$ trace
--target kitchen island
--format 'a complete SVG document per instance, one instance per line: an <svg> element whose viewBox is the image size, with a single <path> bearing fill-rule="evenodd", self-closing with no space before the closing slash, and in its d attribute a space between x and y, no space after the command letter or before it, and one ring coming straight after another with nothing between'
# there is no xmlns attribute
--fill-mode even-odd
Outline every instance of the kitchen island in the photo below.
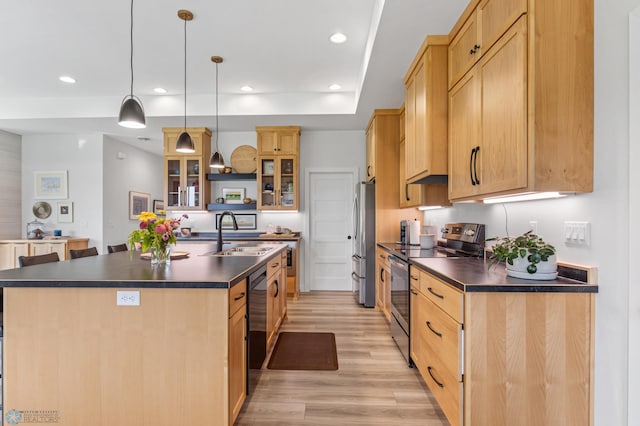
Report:
<svg viewBox="0 0 640 426"><path fill-rule="evenodd" d="M246 383L246 299L248 277L273 259L279 259L286 246L269 243L278 248L263 256L236 256L214 257L206 254L215 250L214 243L181 243L173 250L189 252L189 257L172 261L167 265L153 266L138 253L123 252L0 272L0 284L3 288L3 316L4 330L3 379L5 422L9 413L22 418L22 423L44 418L58 425L164 425L187 424L230 425L244 402Z"/></svg>

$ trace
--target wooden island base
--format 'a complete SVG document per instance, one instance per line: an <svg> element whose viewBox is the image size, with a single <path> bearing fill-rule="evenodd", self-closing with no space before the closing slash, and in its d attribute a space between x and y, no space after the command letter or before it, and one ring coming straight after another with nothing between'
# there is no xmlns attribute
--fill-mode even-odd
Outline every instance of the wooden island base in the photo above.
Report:
<svg viewBox="0 0 640 426"><path fill-rule="evenodd" d="M140 306L116 306L116 288L16 288L4 288L4 358L5 414L11 410L36 413L47 412L58 416L58 425L229 425L228 361L229 315L229 289L201 289L159 288L125 289L140 291Z"/></svg>

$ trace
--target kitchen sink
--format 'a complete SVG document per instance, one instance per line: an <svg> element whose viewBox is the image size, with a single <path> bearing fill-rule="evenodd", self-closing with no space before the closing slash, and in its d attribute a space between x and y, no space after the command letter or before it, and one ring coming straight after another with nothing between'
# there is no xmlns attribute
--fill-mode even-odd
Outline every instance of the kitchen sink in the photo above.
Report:
<svg viewBox="0 0 640 426"><path fill-rule="evenodd" d="M261 256L267 254L278 247L273 246L266 246L261 245L257 246L242 246L234 247L217 252L211 252L205 253L205 255L216 256Z"/></svg>

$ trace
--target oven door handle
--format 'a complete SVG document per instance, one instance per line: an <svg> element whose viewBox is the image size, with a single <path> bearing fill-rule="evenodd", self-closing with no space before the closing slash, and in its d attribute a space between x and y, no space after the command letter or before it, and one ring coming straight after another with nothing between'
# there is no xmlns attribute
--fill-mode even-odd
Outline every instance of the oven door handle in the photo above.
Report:
<svg viewBox="0 0 640 426"><path fill-rule="evenodd" d="M395 256L391 255L387 257L392 268L397 268L408 272L408 263Z"/></svg>

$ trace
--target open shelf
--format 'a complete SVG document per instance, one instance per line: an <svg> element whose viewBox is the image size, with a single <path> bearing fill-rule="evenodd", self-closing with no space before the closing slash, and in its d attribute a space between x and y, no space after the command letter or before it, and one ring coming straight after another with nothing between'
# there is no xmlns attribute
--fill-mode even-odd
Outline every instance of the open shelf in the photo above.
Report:
<svg viewBox="0 0 640 426"><path fill-rule="evenodd" d="M256 180L257 176L256 173L208 173L206 176L207 180L212 181L220 181L241 180Z"/></svg>
<svg viewBox="0 0 640 426"><path fill-rule="evenodd" d="M230 211L239 210L256 210L257 205L254 201L253 203L243 204L235 204L223 203L221 204L217 203L213 203L207 204L207 210L209 211L232 210Z"/></svg>

